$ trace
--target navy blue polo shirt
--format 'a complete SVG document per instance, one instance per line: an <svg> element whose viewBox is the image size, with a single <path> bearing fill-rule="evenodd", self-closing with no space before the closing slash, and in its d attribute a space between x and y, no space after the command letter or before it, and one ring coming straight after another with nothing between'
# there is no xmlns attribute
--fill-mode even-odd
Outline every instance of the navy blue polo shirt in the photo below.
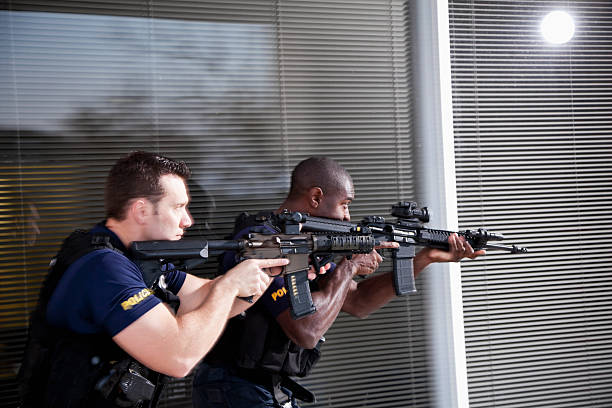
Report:
<svg viewBox="0 0 612 408"><path fill-rule="evenodd" d="M48 303L46 318L49 323L82 334L105 333L114 336L161 302L145 284L141 271L128 257L110 249L102 249L93 251L78 259L65 271ZM166 282L170 291L177 295L185 280L186 273L174 270L166 273ZM101 223L94 227L90 233L109 235L114 247L128 253L116 235Z"/></svg>

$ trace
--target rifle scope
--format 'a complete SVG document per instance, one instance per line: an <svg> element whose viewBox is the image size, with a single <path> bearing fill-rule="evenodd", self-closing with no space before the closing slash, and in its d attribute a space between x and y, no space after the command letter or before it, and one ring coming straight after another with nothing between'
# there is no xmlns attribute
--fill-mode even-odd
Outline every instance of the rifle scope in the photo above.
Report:
<svg viewBox="0 0 612 408"><path fill-rule="evenodd" d="M415 221L420 221L424 223L429 222L429 213L427 207L419 208L416 202L410 202L406 201L404 202L400 202L396 205L392 206L392 215L400 219Z"/></svg>

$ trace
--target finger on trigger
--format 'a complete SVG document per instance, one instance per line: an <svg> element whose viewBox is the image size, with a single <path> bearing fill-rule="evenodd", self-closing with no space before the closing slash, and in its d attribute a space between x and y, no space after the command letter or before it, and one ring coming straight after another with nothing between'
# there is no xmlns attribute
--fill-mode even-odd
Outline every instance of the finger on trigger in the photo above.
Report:
<svg viewBox="0 0 612 408"><path fill-rule="evenodd" d="M260 268L266 268L284 266L288 264L290 262L288 258L275 258L273 259L257 259L255 260Z"/></svg>

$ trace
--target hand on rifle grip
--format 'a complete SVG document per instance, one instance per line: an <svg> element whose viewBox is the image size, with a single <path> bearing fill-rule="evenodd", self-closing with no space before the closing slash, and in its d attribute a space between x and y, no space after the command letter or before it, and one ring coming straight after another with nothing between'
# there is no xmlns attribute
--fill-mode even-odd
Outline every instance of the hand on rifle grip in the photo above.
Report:
<svg viewBox="0 0 612 408"><path fill-rule="evenodd" d="M237 295L244 300L254 296L261 296L273 280L266 271L267 268L281 267L288 264L289 260L285 258L278 258L276 259L248 259L240 263L226 273L220 278L228 280L237 288Z"/></svg>

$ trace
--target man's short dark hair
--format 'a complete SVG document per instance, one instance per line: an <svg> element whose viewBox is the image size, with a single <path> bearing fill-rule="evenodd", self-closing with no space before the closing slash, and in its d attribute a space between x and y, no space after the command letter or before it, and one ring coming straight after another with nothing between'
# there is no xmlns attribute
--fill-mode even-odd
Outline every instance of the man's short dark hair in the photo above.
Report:
<svg viewBox="0 0 612 408"><path fill-rule="evenodd" d="M125 218L128 205L132 199L143 197L155 204L162 198L165 193L160 183L160 177L169 174L179 176L186 182L192 174L184 161L175 161L167 157L144 151L136 151L118 160L111 169L107 177L105 189L105 201L106 217L121 220Z"/></svg>
<svg viewBox="0 0 612 408"><path fill-rule="evenodd" d="M322 156L313 156L298 163L292 172L291 179L291 185L289 194L289 198L295 198L307 193L310 188L315 187L320 187L324 194L334 194L344 189L346 180L353 182L348 172L337 162L328 157Z"/></svg>

